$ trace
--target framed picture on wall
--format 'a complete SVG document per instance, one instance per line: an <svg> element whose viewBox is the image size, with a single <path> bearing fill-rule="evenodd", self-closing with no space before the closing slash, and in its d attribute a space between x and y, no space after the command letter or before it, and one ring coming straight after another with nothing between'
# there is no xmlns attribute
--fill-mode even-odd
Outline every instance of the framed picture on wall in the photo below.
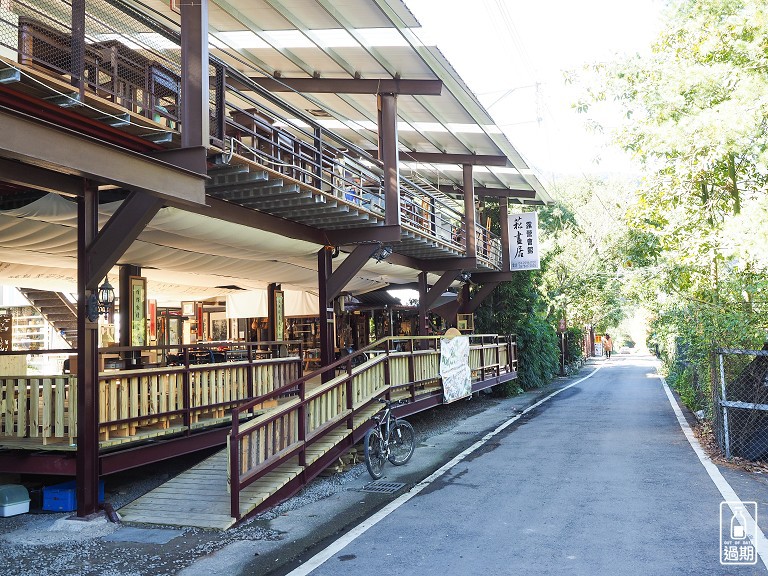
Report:
<svg viewBox="0 0 768 576"><path fill-rule="evenodd" d="M129 314L130 322L130 338L131 346L143 346L147 344L147 317L146 278L140 277L132 276L129 278L130 294Z"/></svg>

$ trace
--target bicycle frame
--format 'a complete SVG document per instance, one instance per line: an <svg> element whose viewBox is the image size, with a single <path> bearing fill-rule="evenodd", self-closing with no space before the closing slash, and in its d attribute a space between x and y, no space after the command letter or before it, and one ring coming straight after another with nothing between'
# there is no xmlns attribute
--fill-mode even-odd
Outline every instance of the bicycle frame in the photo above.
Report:
<svg viewBox="0 0 768 576"><path fill-rule="evenodd" d="M388 461L397 466L404 465L411 457L415 448L413 427L408 422L402 419L397 419L393 412L393 406L403 403L403 401L378 400L386 405L382 411L373 416L374 424L367 432L364 439L364 454L366 466L371 476L375 479L381 478L384 464Z"/></svg>
<svg viewBox="0 0 768 576"><path fill-rule="evenodd" d="M390 434L396 423L396 418L392 412L391 404L386 404L382 414L381 412L373 417L376 422L375 426L378 428L383 443L384 455L387 459L389 455Z"/></svg>

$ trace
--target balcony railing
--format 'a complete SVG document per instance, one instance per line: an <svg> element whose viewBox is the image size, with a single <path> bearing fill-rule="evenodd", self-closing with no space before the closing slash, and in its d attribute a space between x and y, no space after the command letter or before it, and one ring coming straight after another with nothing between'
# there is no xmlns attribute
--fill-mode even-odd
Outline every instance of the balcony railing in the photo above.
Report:
<svg viewBox="0 0 768 576"><path fill-rule="evenodd" d="M127 3L102 0L87 0L85 30L80 38L73 34L71 4L63 0L15 0L9 9L0 9L0 57L20 63L23 69L49 74L127 110L153 121L170 134L181 132L180 36L165 17L146 8L140 12ZM303 185L309 186L339 202L381 217L386 210L381 163L353 143L323 127L319 119L280 100L217 57L210 58L210 132L213 144L220 146L225 153L236 154ZM442 248L459 254L464 251L465 223L460 204L427 184L401 178L401 220L405 229L427 237ZM500 266L500 241L488 231L478 226L477 244L480 263L493 269ZM62 106L78 103L78 94L61 94ZM241 58L234 52L225 50L226 58ZM109 121L112 125L122 120L116 116Z"/></svg>

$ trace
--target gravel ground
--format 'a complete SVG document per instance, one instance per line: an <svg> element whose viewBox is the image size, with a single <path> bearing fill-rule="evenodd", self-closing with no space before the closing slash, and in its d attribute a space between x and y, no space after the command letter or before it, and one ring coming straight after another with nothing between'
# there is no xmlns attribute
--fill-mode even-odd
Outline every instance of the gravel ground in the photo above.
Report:
<svg viewBox="0 0 768 576"><path fill-rule="evenodd" d="M101 518L87 522L69 519L70 513L33 513L0 519L0 555L4 575L36 576L81 575L121 576L174 575L217 552L241 543L261 541L268 550L279 546L286 535L270 527L271 520L348 490L358 490L361 484L370 480L363 464L358 464L344 472L318 478L294 497L236 527L223 532L206 530L150 527L132 532L128 527ZM512 411L531 402L537 394L529 393L530 398L499 399L483 394L408 417L417 432L417 446L426 444L428 439L450 430L469 417L506 403ZM117 509L164 482L209 454L205 453L107 478L105 499ZM215 567L206 573L219 572Z"/></svg>

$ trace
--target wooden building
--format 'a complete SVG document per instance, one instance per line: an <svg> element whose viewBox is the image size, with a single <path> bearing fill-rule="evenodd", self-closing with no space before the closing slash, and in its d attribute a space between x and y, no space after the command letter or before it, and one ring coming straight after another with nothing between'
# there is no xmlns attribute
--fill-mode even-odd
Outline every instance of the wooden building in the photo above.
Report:
<svg viewBox="0 0 768 576"><path fill-rule="evenodd" d="M439 309L449 326L473 310L500 283L511 278L506 221L509 204L544 204L550 200L539 181L437 49L420 43L410 31L419 25L400 0L314 1L304 3L240 0L224 4L123 0L0 0L0 153L0 275L42 301L69 291L77 296L69 312L74 328L62 331L76 351L69 375L0 376L0 470L76 476L78 516L97 511L99 478L124 469L228 442L224 463L226 515L212 523L222 527L297 490L360 437L380 395L410 397L405 413L440 404L439 337L428 336L427 313L449 286L462 291L462 297ZM172 294L191 302L257 287L268 290L267 337L224 346L174 345L175 362L167 362L171 344L146 346L147 303ZM336 360L334 303L341 297L408 282L419 289L419 309L413 332L396 348L389 336ZM516 359L512 336L472 335L471 366L475 391L515 377ZM308 355L299 323L285 323L283 293L289 288L317 293L319 316L312 326L314 355ZM107 276L118 285L121 321L114 348L99 349L99 290ZM484 196L500 201L502 232L498 238L475 217L478 203ZM369 34L376 28L399 41L378 44ZM335 47L330 33L344 37L344 48ZM467 273L479 288L470 296ZM195 307L189 317L203 327ZM109 371L108 355L120 361Z"/></svg>

